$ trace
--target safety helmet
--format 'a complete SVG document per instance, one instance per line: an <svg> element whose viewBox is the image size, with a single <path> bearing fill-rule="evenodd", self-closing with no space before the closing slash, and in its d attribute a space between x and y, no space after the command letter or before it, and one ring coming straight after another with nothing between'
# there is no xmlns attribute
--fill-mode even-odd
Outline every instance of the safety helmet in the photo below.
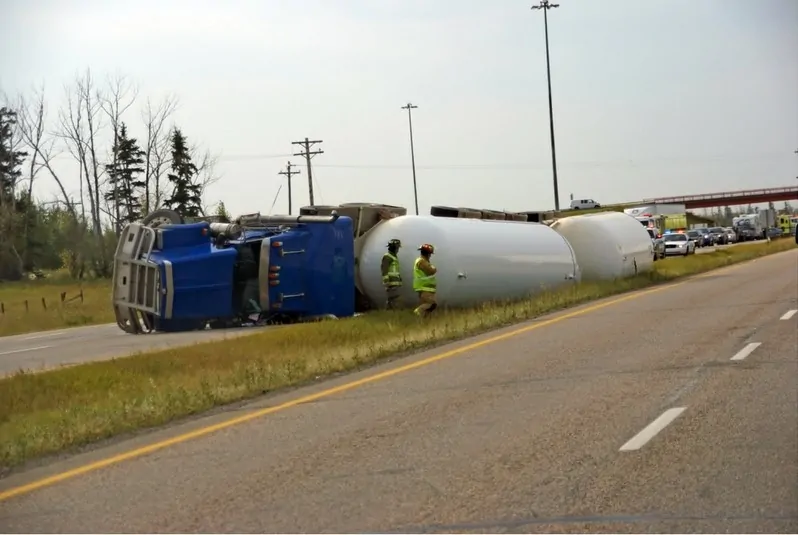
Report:
<svg viewBox="0 0 798 535"><path fill-rule="evenodd" d="M401 240L397 239L391 239L388 243L387 247L397 247L397 248L401 247Z"/></svg>
<svg viewBox="0 0 798 535"><path fill-rule="evenodd" d="M434 252L434 246L430 244L423 244L417 249L423 253L428 254L433 254Z"/></svg>

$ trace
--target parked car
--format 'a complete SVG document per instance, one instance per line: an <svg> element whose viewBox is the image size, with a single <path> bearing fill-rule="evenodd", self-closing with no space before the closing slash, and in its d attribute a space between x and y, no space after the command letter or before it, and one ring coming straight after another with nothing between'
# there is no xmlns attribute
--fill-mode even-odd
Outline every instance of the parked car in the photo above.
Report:
<svg viewBox="0 0 798 535"><path fill-rule="evenodd" d="M600 208L601 206L599 203L592 199L573 199L570 204L570 209L574 210L585 209L591 209Z"/></svg>
<svg viewBox="0 0 798 535"><path fill-rule="evenodd" d="M654 247L653 251L654 251L653 257L654 261L665 258L665 244L664 240L660 237L658 237L656 232L650 228L646 228L651 238Z"/></svg>
<svg viewBox="0 0 798 535"><path fill-rule="evenodd" d="M708 230L713 236L714 243L720 245L724 245L728 243L726 231L723 227L713 227Z"/></svg>
<svg viewBox="0 0 798 535"><path fill-rule="evenodd" d="M663 235L663 239L665 243L666 255L680 255L687 256L690 254L694 254L696 250L694 242L688 238L687 234L681 233L671 233Z"/></svg>
<svg viewBox="0 0 798 535"><path fill-rule="evenodd" d="M709 229L705 228L700 228L696 231L701 235L701 240L696 244L700 247L713 246L714 244L714 238L712 233L710 233Z"/></svg>

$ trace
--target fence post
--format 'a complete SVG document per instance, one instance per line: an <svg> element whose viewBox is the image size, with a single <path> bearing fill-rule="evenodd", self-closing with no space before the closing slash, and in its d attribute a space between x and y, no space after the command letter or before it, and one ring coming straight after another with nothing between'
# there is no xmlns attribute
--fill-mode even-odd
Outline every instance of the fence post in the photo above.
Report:
<svg viewBox="0 0 798 535"><path fill-rule="evenodd" d="M24 301L25 305L26 313L29 312L29 305L28 300L26 300Z"/></svg>
<svg viewBox="0 0 798 535"><path fill-rule="evenodd" d="M46 298L44 297L41 298L42 305L44 310L47 311L47 309Z"/></svg>

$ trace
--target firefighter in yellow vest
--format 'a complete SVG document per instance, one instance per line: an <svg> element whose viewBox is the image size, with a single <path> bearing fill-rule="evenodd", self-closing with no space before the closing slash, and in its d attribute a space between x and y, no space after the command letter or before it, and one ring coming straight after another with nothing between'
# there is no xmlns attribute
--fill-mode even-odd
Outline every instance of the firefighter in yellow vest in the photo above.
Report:
<svg viewBox="0 0 798 535"><path fill-rule="evenodd" d="M429 314L437 307L436 296L437 285L436 280L436 276L437 270L431 262L431 256L434 252L434 247L429 244L424 244L419 247L420 255L416 260L414 264L413 290L417 293L419 300L419 305L414 311L415 315L423 316Z"/></svg>
<svg viewBox="0 0 798 535"><path fill-rule="evenodd" d="M391 239L388 244L388 251L384 254L381 264L382 279L384 287L386 291L386 307L388 310L395 309L397 301L400 297L402 284L402 278L400 272L400 266L398 258L398 252L401 246L401 241L398 239Z"/></svg>

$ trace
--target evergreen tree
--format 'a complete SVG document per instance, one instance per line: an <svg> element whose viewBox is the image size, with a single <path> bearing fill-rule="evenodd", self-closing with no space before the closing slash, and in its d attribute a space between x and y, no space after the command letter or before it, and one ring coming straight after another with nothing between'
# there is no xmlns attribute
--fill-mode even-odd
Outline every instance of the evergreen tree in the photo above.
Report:
<svg viewBox="0 0 798 535"><path fill-rule="evenodd" d="M20 167L28 154L24 152L14 150L13 133L17 120L17 116L16 112L3 106L0 110L0 206L6 205L11 207L14 203L16 185L21 175Z"/></svg>
<svg viewBox="0 0 798 535"><path fill-rule="evenodd" d="M25 209L28 205L22 206L17 202L16 186L21 174L20 168L27 154L14 148L14 128L17 119L15 111L0 106L0 280L6 279L15 280L21 278L24 265L23 260L19 253L15 243L23 234Z"/></svg>
<svg viewBox="0 0 798 535"><path fill-rule="evenodd" d="M133 222L141 218L142 202L142 195L145 184L143 176L144 151L140 149L135 138L129 138L126 125L122 122L114 149L116 156L115 162L105 166L108 173L110 189L105 195L106 200L113 202L117 221L117 232L121 227L123 222Z"/></svg>
<svg viewBox="0 0 798 535"><path fill-rule="evenodd" d="M195 183L198 172L196 165L192 162L186 138L179 129L175 128L173 132L171 141L172 147L172 157L171 172L166 176L173 187L172 195L164 202L167 207L179 213L184 217L198 217L202 215L201 200L200 196L201 186Z"/></svg>
<svg viewBox="0 0 798 535"><path fill-rule="evenodd" d="M220 218L227 222L231 221L231 217L225 206L223 201L221 201L217 204L215 215Z"/></svg>

